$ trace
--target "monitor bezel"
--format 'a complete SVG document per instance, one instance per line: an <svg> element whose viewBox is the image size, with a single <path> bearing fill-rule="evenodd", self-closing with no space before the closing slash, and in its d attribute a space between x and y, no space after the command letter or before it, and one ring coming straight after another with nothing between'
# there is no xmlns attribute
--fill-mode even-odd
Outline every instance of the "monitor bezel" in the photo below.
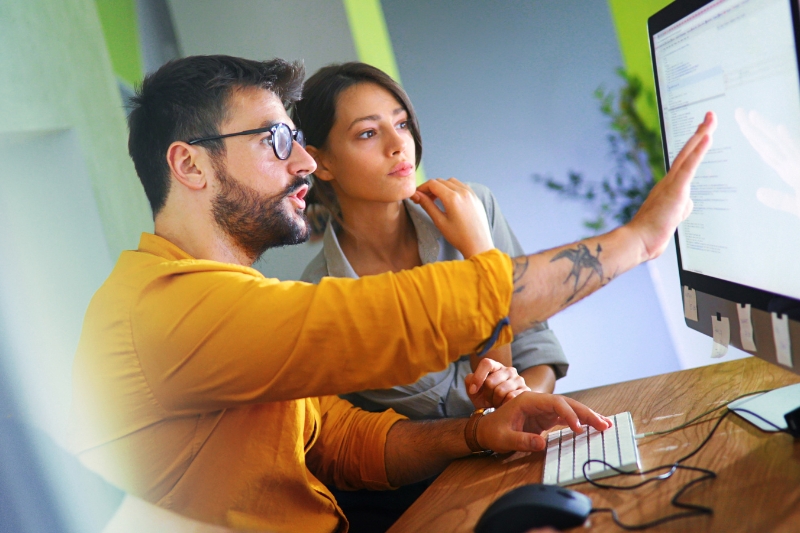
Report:
<svg viewBox="0 0 800 533"><path fill-rule="evenodd" d="M788 315L791 320L800 321L800 300L784 295L711 276L684 270L682 262L678 230L675 234L675 242L681 286L696 290L741 304L749 304L753 307L768 312L775 312L781 315ZM664 155L665 169L669 171L669 165L664 118L661 112L662 105L657 73L654 40L654 35L659 32L716 0L677 0L648 19L649 39L658 112ZM798 66L798 76L800 76L800 6L797 0L784 0L790 3L795 42L795 54Z"/></svg>

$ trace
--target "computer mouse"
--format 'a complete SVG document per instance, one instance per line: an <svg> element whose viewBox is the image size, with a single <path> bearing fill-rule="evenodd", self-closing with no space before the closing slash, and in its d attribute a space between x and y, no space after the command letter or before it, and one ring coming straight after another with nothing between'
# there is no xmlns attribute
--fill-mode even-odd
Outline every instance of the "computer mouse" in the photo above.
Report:
<svg viewBox="0 0 800 533"><path fill-rule="evenodd" d="M499 498L486 509L475 527L475 533L523 533L532 528L549 526L561 530L572 528L584 523L592 509L592 502L590 498L580 493L554 485L530 484L515 488Z"/></svg>

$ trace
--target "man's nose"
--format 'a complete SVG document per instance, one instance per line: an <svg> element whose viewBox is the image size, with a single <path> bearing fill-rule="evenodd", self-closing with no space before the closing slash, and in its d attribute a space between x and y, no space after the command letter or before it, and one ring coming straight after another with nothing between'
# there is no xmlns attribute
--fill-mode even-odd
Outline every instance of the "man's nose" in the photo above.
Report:
<svg viewBox="0 0 800 533"><path fill-rule="evenodd" d="M317 166L315 161L305 149L297 141L293 141L294 145L293 146L292 152L288 160L288 165L290 174L295 175L308 175L314 172Z"/></svg>

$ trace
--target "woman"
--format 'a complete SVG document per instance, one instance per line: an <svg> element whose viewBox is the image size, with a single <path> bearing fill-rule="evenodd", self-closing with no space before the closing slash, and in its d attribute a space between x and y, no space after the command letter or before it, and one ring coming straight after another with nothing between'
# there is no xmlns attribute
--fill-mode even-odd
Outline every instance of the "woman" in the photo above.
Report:
<svg viewBox="0 0 800 533"><path fill-rule="evenodd" d="M302 280L317 283L325 276L354 278L391 271L395 272L435 261L459 259L469 255L482 238L491 239L493 246L515 257L524 252L506 222L491 192L482 185L467 186L454 179L428 181L417 190L414 172L421 158L422 146L416 115L405 91L385 73L361 62L324 67L306 81L302 98L294 112L295 123L306 133L307 149L317 162L313 188L307 199L311 221L319 220L319 205L331 214L323 239L323 251L306 267ZM346 396L352 403L369 410L382 410L388 407L411 418L467 417L476 407L500 404L525 389L552 393L556 379L565 375L568 364L558 341L545 322L517 336L512 345L485 354L503 365L493 364L484 389L468 388L479 360L466 355L445 370L427 375L414 384L385 390L364 391ZM443 194L456 194L477 205L475 226L463 230L472 232L471 239L445 239L434 222L441 213L432 201ZM485 213L488 223L479 224Z"/></svg>

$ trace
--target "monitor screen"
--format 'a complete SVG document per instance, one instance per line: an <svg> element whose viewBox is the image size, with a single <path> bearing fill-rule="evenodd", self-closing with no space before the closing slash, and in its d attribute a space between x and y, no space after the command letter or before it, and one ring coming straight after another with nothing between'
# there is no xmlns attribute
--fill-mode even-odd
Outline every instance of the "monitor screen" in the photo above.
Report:
<svg viewBox="0 0 800 533"><path fill-rule="evenodd" d="M757 304L774 295L800 300L800 83L792 1L786 0L692 0L673 4L650 20L651 42L668 167L709 110L716 112L719 125L711 148L697 172L691 188L694 211L679 227L677 241L682 278L709 282L722 281L770 293L759 298L744 293L737 301Z"/></svg>

